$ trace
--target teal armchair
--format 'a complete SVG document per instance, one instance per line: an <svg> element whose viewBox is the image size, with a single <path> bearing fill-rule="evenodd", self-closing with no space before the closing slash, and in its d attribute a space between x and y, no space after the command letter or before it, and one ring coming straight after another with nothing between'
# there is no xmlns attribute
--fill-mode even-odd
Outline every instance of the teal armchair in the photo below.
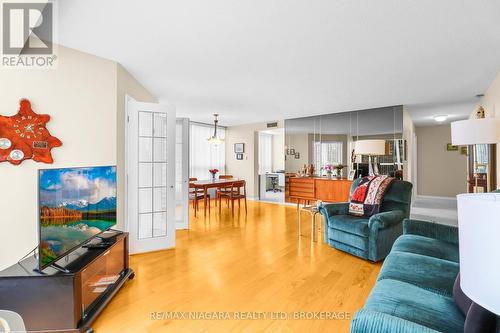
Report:
<svg viewBox="0 0 500 333"><path fill-rule="evenodd" d="M326 243L335 248L365 259L375 262L384 259L390 251L394 242L403 232L402 221L410 216L410 212L412 189L412 184L408 182L399 180L394 180L385 194L381 207L380 213L374 215L369 218L348 215L349 203L340 203L322 204L319 208L320 212L324 217L324 239ZM353 183L350 190L350 198L354 191L361 179L356 179Z"/></svg>

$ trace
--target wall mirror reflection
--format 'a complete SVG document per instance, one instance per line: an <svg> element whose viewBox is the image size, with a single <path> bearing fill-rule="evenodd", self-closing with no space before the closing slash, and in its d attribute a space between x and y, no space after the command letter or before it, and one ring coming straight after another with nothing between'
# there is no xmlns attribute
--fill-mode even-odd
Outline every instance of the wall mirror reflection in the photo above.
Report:
<svg viewBox="0 0 500 333"><path fill-rule="evenodd" d="M304 197L311 196L321 190L312 179L345 181L344 189L350 188L350 181L361 176L376 175L387 175L403 180L407 162L407 150L405 141L403 137L403 106L398 106L338 113L285 120L285 167L287 184L294 183L292 189L298 190L297 196ZM293 201L290 197L290 186L287 186L288 201ZM307 184L307 179L311 180L311 184Z"/></svg>

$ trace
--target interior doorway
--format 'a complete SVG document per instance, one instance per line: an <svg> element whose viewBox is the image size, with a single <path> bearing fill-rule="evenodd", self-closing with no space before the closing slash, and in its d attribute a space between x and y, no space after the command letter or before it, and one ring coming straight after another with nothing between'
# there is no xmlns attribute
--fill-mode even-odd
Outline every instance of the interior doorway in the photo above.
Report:
<svg viewBox="0 0 500 333"><path fill-rule="evenodd" d="M259 131L257 136L258 144L258 165L259 187L259 199L263 201L276 202L280 203L284 202L285 196L285 169L284 138L284 129L281 128Z"/></svg>

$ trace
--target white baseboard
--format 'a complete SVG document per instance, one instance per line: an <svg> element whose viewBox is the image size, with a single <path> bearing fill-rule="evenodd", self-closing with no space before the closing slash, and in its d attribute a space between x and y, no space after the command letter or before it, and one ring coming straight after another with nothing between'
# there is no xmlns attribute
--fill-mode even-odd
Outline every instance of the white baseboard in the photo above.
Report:
<svg viewBox="0 0 500 333"><path fill-rule="evenodd" d="M456 197L452 197L438 196L420 195L417 195L417 200L418 198L425 199L443 200L451 201L455 201L457 200Z"/></svg>
<svg viewBox="0 0 500 333"><path fill-rule="evenodd" d="M271 201L261 200L257 197L247 197L248 200L256 201L258 202L272 204L280 205L291 206L296 206L296 203L282 202Z"/></svg>

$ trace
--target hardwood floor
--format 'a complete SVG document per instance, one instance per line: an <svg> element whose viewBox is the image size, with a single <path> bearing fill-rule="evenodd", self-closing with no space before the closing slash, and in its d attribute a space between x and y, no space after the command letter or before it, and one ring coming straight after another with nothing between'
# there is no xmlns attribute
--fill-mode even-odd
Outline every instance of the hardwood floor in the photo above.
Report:
<svg viewBox="0 0 500 333"><path fill-rule="evenodd" d="M131 256L130 264L136 273L135 279L128 282L107 307L93 326L96 333L121 332L282 332L349 332L350 319L324 320L295 320L294 316L301 312L328 312L328 316L347 314L350 318L364 303L375 282L381 264L374 264L336 250L323 243L321 235L317 243L310 243L310 218L307 213L303 213L302 238L297 236L296 207L248 201L248 216L236 209L234 219L228 209L224 209L220 218L215 208L208 218L191 216L191 230L177 231L177 245L175 249ZM179 316L187 315L210 316L215 311L232 312L217 314L221 317L254 316L243 320L190 320L179 318L169 320L167 316ZM274 316L288 316L287 320L271 320L269 312L278 312ZM310 316L315 313L303 313Z"/></svg>

